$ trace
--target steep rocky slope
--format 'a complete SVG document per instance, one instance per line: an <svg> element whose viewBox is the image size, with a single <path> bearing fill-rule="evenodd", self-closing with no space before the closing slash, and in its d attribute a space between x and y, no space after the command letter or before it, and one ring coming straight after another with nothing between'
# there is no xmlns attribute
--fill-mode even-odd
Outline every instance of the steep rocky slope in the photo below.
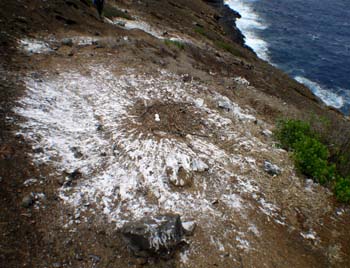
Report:
<svg viewBox="0 0 350 268"><path fill-rule="evenodd" d="M271 131L279 117L322 118L330 122L326 129L316 119L313 125L324 131L328 142L338 146L342 145L350 128L348 120L339 113L323 105L310 91L267 63L258 59L252 51L243 46L241 33L228 25L228 18L238 16L213 1L155 1L109 1L104 14L109 16L102 22L87 0L0 2L1 22L1 124L1 169L0 180L2 207L0 227L3 238L0 243L0 267L300 267L347 267L350 262L348 241L350 208L336 203L328 190L297 174L289 153L276 147Z"/></svg>

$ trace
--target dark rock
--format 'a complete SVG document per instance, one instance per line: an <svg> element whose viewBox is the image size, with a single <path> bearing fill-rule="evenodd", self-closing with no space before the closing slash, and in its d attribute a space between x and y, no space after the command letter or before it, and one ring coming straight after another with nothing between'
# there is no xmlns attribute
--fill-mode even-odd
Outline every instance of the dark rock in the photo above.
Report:
<svg viewBox="0 0 350 268"><path fill-rule="evenodd" d="M63 44L61 45L69 46L71 46L69 47L73 46L73 40L70 38L65 38L63 39L62 39L61 43Z"/></svg>
<svg viewBox="0 0 350 268"><path fill-rule="evenodd" d="M89 254L89 258L94 262L97 263L101 261L101 257L98 256L93 254Z"/></svg>
<svg viewBox="0 0 350 268"><path fill-rule="evenodd" d="M281 170L278 166L273 164L268 161L265 161L264 164L264 170L269 174L273 176L281 174Z"/></svg>
<svg viewBox="0 0 350 268"><path fill-rule="evenodd" d="M97 123L96 126L96 130L99 131L103 130L103 125L99 123Z"/></svg>
<svg viewBox="0 0 350 268"><path fill-rule="evenodd" d="M33 149L33 152L37 154L44 153L44 149L41 147L37 147Z"/></svg>
<svg viewBox="0 0 350 268"><path fill-rule="evenodd" d="M136 222L131 222L124 225L121 230L122 235L128 246L136 256L143 257L157 256L166 257L172 255L181 243L183 238L184 232L179 215L169 215L171 214L154 217L146 217Z"/></svg>
<svg viewBox="0 0 350 268"><path fill-rule="evenodd" d="M30 194L26 196L22 199L22 203L21 203L24 208L28 208L32 206L35 202L34 196L31 194Z"/></svg>

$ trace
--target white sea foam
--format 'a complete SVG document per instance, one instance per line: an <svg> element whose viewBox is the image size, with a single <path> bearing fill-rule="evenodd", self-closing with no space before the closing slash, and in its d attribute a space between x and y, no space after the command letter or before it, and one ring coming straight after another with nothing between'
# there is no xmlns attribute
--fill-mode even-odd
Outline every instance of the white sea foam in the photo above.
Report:
<svg viewBox="0 0 350 268"><path fill-rule="evenodd" d="M326 105L334 107L339 109L339 108L343 107L345 102L343 96L338 95L338 94L331 91L330 89L323 87L319 84L304 77L300 76L296 76L295 79L296 80L301 83L308 87L311 91L323 101Z"/></svg>
<svg viewBox="0 0 350 268"><path fill-rule="evenodd" d="M245 37L245 43L255 51L260 58L264 60L269 61L268 43L263 40L259 36L258 32L267 28L267 26L263 19L256 13L254 11L251 5L251 1L245 0L226 0L225 3L232 9L240 13L241 17L240 19L237 19L236 24Z"/></svg>

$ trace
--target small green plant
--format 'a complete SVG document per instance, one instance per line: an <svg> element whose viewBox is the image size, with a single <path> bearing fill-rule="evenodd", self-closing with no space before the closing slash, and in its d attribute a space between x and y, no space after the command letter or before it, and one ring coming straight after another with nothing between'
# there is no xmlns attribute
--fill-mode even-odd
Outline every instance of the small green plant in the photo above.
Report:
<svg viewBox="0 0 350 268"><path fill-rule="evenodd" d="M204 36L208 37L208 35L204 28L199 26L196 26L194 30L195 32Z"/></svg>
<svg viewBox="0 0 350 268"><path fill-rule="evenodd" d="M337 179L334 185L334 192L337 199L342 202L346 203L350 203L350 177L344 178L341 177Z"/></svg>
<svg viewBox="0 0 350 268"><path fill-rule="evenodd" d="M215 41L215 45L219 48L220 48L230 53L235 56L239 57L243 57L243 54L237 49L232 45L228 43L221 41Z"/></svg>
<svg viewBox="0 0 350 268"><path fill-rule="evenodd" d="M168 46L175 46L180 49L183 50L185 48L185 44L182 42L176 40L166 39L165 38L164 43Z"/></svg>

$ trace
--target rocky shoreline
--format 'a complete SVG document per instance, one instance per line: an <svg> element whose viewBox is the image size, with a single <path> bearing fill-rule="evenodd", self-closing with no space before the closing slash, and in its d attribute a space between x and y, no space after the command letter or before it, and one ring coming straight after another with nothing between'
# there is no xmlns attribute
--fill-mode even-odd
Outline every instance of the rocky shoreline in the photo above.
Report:
<svg viewBox="0 0 350 268"><path fill-rule="evenodd" d="M246 46L244 40L244 36L241 32L236 26L235 23L236 19L241 17L241 15L224 4L224 0L203 0L206 2L211 6L215 8L221 15L215 18L219 21L218 22L223 28L225 32L229 37L231 40L245 47L250 49L250 48Z"/></svg>

